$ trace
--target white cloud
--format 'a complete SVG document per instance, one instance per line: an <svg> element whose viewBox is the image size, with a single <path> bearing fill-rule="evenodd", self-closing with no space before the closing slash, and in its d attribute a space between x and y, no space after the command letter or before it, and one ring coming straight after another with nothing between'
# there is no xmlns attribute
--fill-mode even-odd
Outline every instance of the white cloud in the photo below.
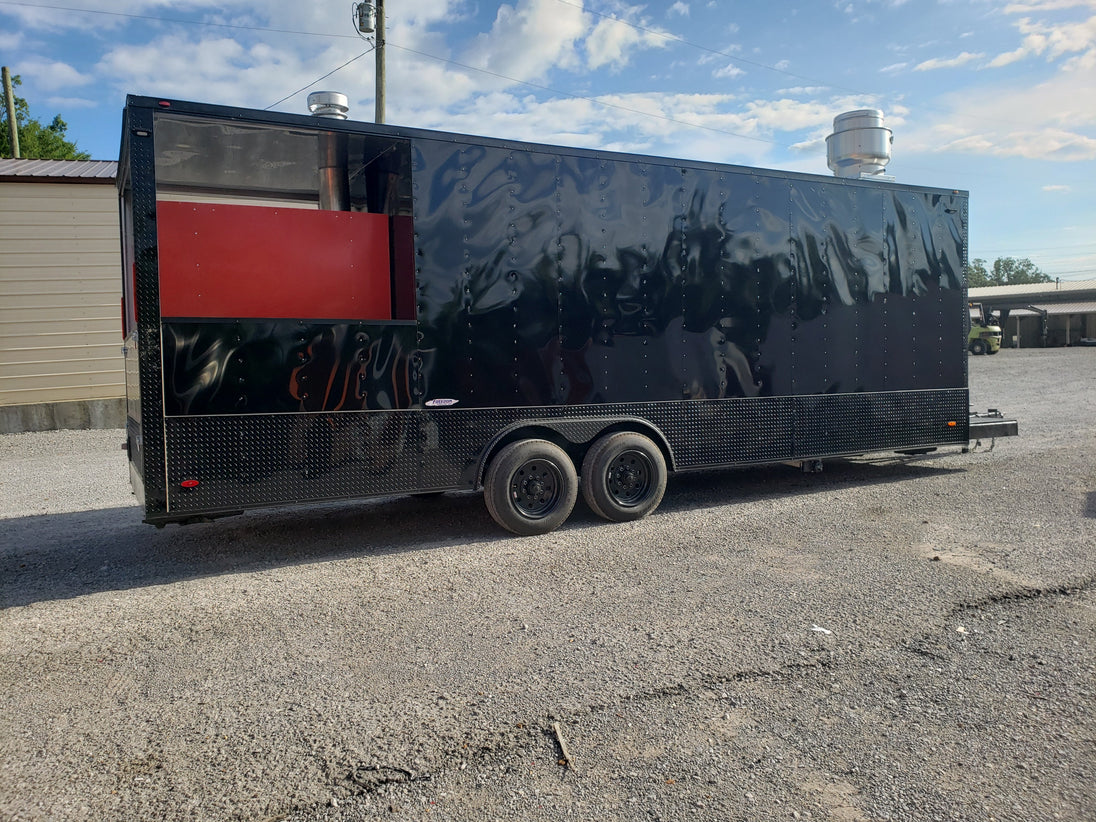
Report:
<svg viewBox="0 0 1096 822"><path fill-rule="evenodd" d="M910 118L911 128L902 135L903 144L910 153L943 151L984 154L988 156L1066 162L1086 162L1096 159L1096 138L1090 135L1096 116L1090 101L1096 98L1096 73L1063 70L1042 83L1024 86L1012 82L981 88L975 94L967 90L949 94L935 101L930 117Z"/></svg>
<svg viewBox="0 0 1096 822"><path fill-rule="evenodd" d="M723 79L727 79L737 77L745 74L745 71L732 63L729 63L722 68L713 71L713 77Z"/></svg>
<svg viewBox="0 0 1096 822"><path fill-rule="evenodd" d="M1092 54L1096 49L1096 15L1083 21L1055 24L1032 22L1028 17L1017 21L1017 28L1023 36L1022 44L1014 50L1000 54L987 65L992 68L1002 67L1029 57L1046 55L1046 60L1051 61L1066 55L1081 54L1083 63L1090 63Z"/></svg>
<svg viewBox="0 0 1096 822"><path fill-rule="evenodd" d="M13 51L21 47L24 38L22 32L0 30L0 50L6 52Z"/></svg>
<svg viewBox="0 0 1096 822"><path fill-rule="evenodd" d="M33 80L36 87L46 91L55 91L87 85L93 81L93 77L81 73L65 62L41 60L32 58L21 62L19 72L26 81Z"/></svg>
<svg viewBox="0 0 1096 822"><path fill-rule="evenodd" d="M603 18L596 25L585 41L588 68L595 69L607 65L615 69L620 69L628 63L634 50L641 48L663 48L670 42L663 32L650 26L644 25L645 30L638 29L619 20Z"/></svg>
<svg viewBox="0 0 1096 822"><path fill-rule="evenodd" d="M464 62L510 77L525 80L541 78L552 68L559 66L575 68L579 65L576 44L586 32L590 18L578 7L549 0L519 0L515 6L504 4L499 6L492 29L475 37L468 49Z"/></svg>
<svg viewBox="0 0 1096 822"><path fill-rule="evenodd" d="M77 97L64 97L54 96L46 99L46 102L50 107L63 110L68 109L86 109L98 107L99 103L95 100Z"/></svg>
<svg viewBox="0 0 1096 822"><path fill-rule="evenodd" d="M1068 185L1046 185L1042 187L1042 191L1053 192L1069 192L1073 189Z"/></svg>
<svg viewBox="0 0 1096 822"><path fill-rule="evenodd" d="M1033 12L1062 10L1093 5L1091 0L1032 0L1031 2L1019 3L1013 3L1006 6L1004 10L1005 14L1024 14Z"/></svg>
<svg viewBox="0 0 1096 822"><path fill-rule="evenodd" d="M795 143L788 147L795 153L813 155L819 153L824 153L826 150L826 142L824 137L817 137Z"/></svg>
<svg viewBox="0 0 1096 822"><path fill-rule="evenodd" d="M980 59L984 57L984 53L972 53L963 51L959 56L951 58L933 58L920 63L914 67L914 71L925 71L958 67Z"/></svg>
<svg viewBox="0 0 1096 822"><path fill-rule="evenodd" d="M1037 56L1056 63L1056 74L1037 84L1019 77L997 86L981 87L975 92L952 93L937 101L935 116L913 121L914 127L902 135L911 152L947 152L1040 161L1090 162L1096 158L1096 140L1091 129L1096 122L1096 109L1090 102L1096 98L1096 15L1083 20L1049 23L1024 17L1015 22L1023 41L1017 49L996 55L987 66L997 68ZM1012 4L1005 10L1015 15L1096 6L1091 0L1085 3L1048 1Z"/></svg>
<svg viewBox="0 0 1096 822"><path fill-rule="evenodd" d="M891 64L879 69L880 73L889 74L896 73L906 68L909 64L906 62L900 62L898 63Z"/></svg>
<svg viewBox="0 0 1096 822"><path fill-rule="evenodd" d="M740 53L742 49L741 45L733 43L727 45L717 51L710 51L702 53L697 59L698 65L704 65L719 61L730 55Z"/></svg>
<svg viewBox="0 0 1096 822"><path fill-rule="evenodd" d="M305 64L292 53L274 49L265 44L247 47L226 36L196 41L173 33L143 44L124 44L113 47L105 54L96 68L96 72L110 81L121 91L190 99L199 94L206 102L262 108L300 86L302 77L316 77L352 56L355 52L330 47ZM328 88L340 88L341 82L333 79Z"/></svg>
<svg viewBox="0 0 1096 822"><path fill-rule="evenodd" d="M366 51L371 45L354 36L319 38L266 34L253 38L243 31L193 26L158 25L163 35L138 43L119 42L106 48L94 70L98 80L120 92L143 93L259 108L267 106ZM442 33L431 28L450 24L458 15L457 0L416 0L388 18L388 118L396 122L408 108L429 110L454 105L476 92L511 83L413 53L420 52L450 58ZM349 17L330 5L276 0L264 8L270 19L254 16L243 24L298 31L351 32ZM374 94L373 56L367 53L322 81L276 106L280 110L303 112L306 92L324 87L344 92L351 98L351 117L371 119ZM239 24L243 20L228 3L221 5L229 16L221 18ZM160 12L165 15L183 17L182 12Z"/></svg>
<svg viewBox="0 0 1096 822"><path fill-rule="evenodd" d="M742 108L731 94L664 94L658 93L610 94L588 99L562 99L539 101L531 95L520 97L506 92L474 98L458 111L435 110L417 113L409 124L523 140L718 161L761 164L779 142L772 134L799 126L797 119L767 115L765 101L754 101ZM810 122L830 122L834 107L818 106Z"/></svg>
<svg viewBox="0 0 1096 822"><path fill-rule="evenodd" d="M678 0L670 6L667 12L667 16L679 15L684 17L688 17L690 12L689 4Z"/></svg>
<svg viewBox="0 0 1096 822"><path fill-rule="evenodd" d="M829 129L833 118L843 107L836 111L832 102L808 101L807 102L783 98L784 99L754 101L747 104L746 110L760 128L773 131L795 131L823 126Z"/></svg>
<svg viewBox="0 0 1096 822"><path fill-rule="evenodd" d="M43 29L54 31L68 29L99 33L105 30L112 31L130 24L134 15L144 15L179 20L201 20L207 14L218 15L207 19L223 23L231 21L223 14L236 6L246 9L253 7L253 3L248 0L191 0L182 8L180 3L174 3L169 0L97 0L94 11L84 11L80 9L29 5L6 5L2 11L17 18L21 24L31 29ZM236 20L244 24L256 24L256 19Z"/></svg>
<svg viewBox="0 0 1096 822"><path fill-rule="evenodd" d="M996 134L974 134L944 144L940 150L945 151L975 152L1000 157L1016 157L1030 159L1072 162L1096 159L1096 140L1080 134L1059 129L1014 131Z"/></svg>

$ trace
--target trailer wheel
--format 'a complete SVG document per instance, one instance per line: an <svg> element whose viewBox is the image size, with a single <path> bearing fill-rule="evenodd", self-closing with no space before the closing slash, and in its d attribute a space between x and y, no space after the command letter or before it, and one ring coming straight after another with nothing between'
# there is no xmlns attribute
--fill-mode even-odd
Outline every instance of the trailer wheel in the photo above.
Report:
<svg viewBox="0 0 1096 822"><path fill-rule="evenodd" d="M632 432L618 432L599 439L588 451L582 466L582 488L584 497L592 510L605 519L618 522L637 520L652 512L659 504L665 492L667 477L665 461L659 448L648 437Z"/></svg>
<svg viewBox="0 0 1096 822"><path fill-rule="evenodd" d="M974 340L970 345L970 353L977 355L982 355L986 353L987 349L986 343L981 340Z"/></svg>
<svg viewBox="0 0 1096 822"><path fill-rule="evenodd" d="M531 439L512 443L503 448L488 466L484 484L484 497L489 512L496 522L513 533L524 536L546 533L559 527L571 513L578 494L578 477L572 461L562 449L547 440Z"/></svg>

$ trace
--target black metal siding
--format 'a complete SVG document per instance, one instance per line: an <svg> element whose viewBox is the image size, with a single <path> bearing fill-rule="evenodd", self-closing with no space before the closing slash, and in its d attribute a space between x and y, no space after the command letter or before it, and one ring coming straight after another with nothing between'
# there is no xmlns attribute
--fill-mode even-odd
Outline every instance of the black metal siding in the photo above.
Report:
<svg viewBox="0 0 1096 822"><path fill-rule="evenodd" d="M140 365L148 519L160 519L284 502L370 495L419 489L475 486L484 451L506 427L540 421L642 418L663 432L677 470L967 442L965 336L966 197L965 193L476 139L350 123L336 125L283 115L237 112L244 119L400 135L410 138L418 318L413 324L296 318L159 321L152 139L131 137L140 322ZM152 127L150 104L130 102L128 128ZM235 110L191 106L195 115L227 116ZM197 489L180 488L186 479L200 479Z"/></svg>

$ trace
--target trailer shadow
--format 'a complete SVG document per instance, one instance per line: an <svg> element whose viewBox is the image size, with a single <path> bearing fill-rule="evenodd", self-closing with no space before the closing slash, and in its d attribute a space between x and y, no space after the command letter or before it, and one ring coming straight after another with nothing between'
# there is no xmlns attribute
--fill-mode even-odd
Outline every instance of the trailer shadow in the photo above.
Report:
<svg viewBox="0 0 1096 822"><path fill-rule="evenodd" d="M477 542L490 543L512 539L491 520L478 493L464 492L429 498L403 497L258 511L207 523L156 529L140 521L140 512L134 506L4 520L5 544L0 558L0 608L215 576L355 557L454 548ZM935 465L900 463L873 464L833 461L822 474L804 475L786 465L682 474L671 479L660 513L816 493L851 485L899 482L963 470ZM581 500L563 530L614 526L596 517Z"/></svg>

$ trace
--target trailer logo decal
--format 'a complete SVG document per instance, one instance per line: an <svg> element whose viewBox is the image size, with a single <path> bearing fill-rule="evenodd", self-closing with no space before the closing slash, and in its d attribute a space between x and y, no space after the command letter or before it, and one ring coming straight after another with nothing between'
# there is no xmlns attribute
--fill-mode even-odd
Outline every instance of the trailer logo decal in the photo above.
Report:
<svg viewBox="0 0 1096 822"><path fill-rule="evenodd" d="M444 398L431 399L424 404L428 407L444 407L456 405L459 401L458 399Z"/></svg>

